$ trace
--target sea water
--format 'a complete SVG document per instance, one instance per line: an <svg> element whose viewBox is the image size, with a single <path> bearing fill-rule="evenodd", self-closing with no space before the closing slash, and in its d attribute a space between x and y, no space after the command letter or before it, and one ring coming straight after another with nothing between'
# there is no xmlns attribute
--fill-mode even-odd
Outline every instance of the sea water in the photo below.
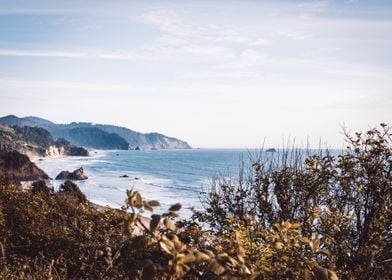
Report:
<svg viewBox="0 0 392 280"><path fill-rule="evenodd" d="M192 213L191 208L202 209L202 205L200 201L200 194L208 188L215 177L238 177L239 170L242 160L247 161L252 152L247 150L231 149L192 149L188 150L164 150L132 151L116 150L92 152L90 157L81 157L45 158L36 164L54 179L62 170L72 171L82 166L89 178L84 181L75 182L91 201L98 204L115 208L119 208L123 205L126 198L126 190L135 187L146 200L159 200L162 206L155 210L160 214L174 203L181 203L183 207L180 213L181 217L189 217ZM53 180L52 183L56 189L64 181ZM124 178L123 174L129 176Z"/></svg>

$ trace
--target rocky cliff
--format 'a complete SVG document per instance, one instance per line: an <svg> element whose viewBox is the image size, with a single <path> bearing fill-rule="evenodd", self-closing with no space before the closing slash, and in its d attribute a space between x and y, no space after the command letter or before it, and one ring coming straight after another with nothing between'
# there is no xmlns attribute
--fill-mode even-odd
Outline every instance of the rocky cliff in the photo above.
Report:
<svg viewBox="0 0 392 280"><path fill-rule="evenodd" d="M129 144L131 149L135 149L137 147L144 149L189 149L192 147L186 142L173 137L169 137L159 133L147 133L145 134L134 131L127 128L111 125L96 124L95 126L107 132L114 133L118 134L126 140Z"/></svg>
<svg viewBox="0 0 392 280"><path fill-rule="evenodd" d="M58 174L55 179L58 180L87 180L88 178L88 177L85 173L83 167L79 167L81 168L75 170L72 172L67 171L63 171Z"/></svg>
<svg viewBox="0 0 392 280"><path fill-rule="evenodd" d="M28 126L20 127L15 125L11 127L5 126L0 124L0 151L4 152L13 151L17 151L20 153L27 155L32 158L37 157L48 156L53 157L69 155L72 156L87 156L88 152L86 149L72 145L71 143L63 139L60 139L54 142L52 135L45 129L37 127L26 127Z"/></svg>
<svg viewBox="0 0 392 280"><path fill-rule="evenodd" d="M2 151L4 152L0 152L0 173L4 174L9 181L15 182L28 181L41 180L45 180L50 179L48 175L34 164L30 160L27 156L20 153L16 151L10 151L6 152Z"/></svg>

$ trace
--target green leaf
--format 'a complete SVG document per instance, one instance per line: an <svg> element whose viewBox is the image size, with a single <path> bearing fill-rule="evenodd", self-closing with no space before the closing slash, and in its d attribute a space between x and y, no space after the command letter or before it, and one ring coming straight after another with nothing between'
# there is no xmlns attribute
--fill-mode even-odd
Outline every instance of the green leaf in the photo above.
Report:
<svg viewBox="0 0 392 280"><path fill-rule="evenodd" d="M320 243L320 239L315 239L309 242L309 244L311 249L313 253L317 252L317 251L319 248Z"/></svg>
<svg viewBox="0 0 392 280"><path fill-rule="evenodd" d="M182 205L179 203L177 203L173 205L169 208L169 211L174 211L172 212L179 211L181 209Z"/></svg>
<svg viewBox="0 0 392 280"><path fill-rule="evenodd" d="M295 224L291 224L290 228L295 229L296 229L300 228L300 224L298 223L293 223Z"/></svg>
<svg viewBox="0 0 392 280"><path fill-rule="evenodd" d="M213 260L211 264L211 268L212 272L219 276L220 275L224 273L225 272L225 268L218 262L219 261Z"/></svg>
<svg viewBox="0 0 392 280"><path fill-rule="evenodd" d="M139 192L137 192L135 196L134 207L135 205L135 207L140 209L142 206L142 198Z"/></svg>
<svg viewBox="0 0 392 280"><path fill-rule="evenodd" d="M149 211L152 212L153 212L153 209L149 203L150 202L143 201L143 205L144 209Z"/></svg>
<svg viewBox="0 0 392 280"><path fill-rule="evenodd" d="M175 225L169 218L165 218L164 220L164 224L166 228L172 231L175 231L176 230L176 226Z"/></svg>
<svg viewBox="0 0 392 280"><path fill-rule="evenodd" d="M276 242L275 245L275 249L279 250L283 249L284 245L282 242Z"/></svg>
<svg viewBox="0 0 392 280"><path fill-rule="evenodd" d="M170 255L172 255L172 253L168 245L165 243L161 241L160 243L159 243L162 250L166 253Z"/></svg>
<svg viewBox="0 0 392 280"><path fill-rule="evenodd" d="M160 206L160 202L156 200L150 200L152 201L148 201L148 204L152 207L156 207Z"/></svg>
<svg viewBox="0 0 392 280"><path fill-rule="evenodd" d="M158 226L161 218L161 215L153 215L151 216L150 227L150 231L154 232Z"/></svg>

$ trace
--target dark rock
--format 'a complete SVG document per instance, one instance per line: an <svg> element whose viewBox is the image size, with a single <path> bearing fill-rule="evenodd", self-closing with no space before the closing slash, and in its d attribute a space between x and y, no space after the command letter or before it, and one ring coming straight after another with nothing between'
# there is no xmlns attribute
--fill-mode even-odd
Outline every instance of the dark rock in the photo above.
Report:
<svg viewBox="0 0 392 280"><path fill-rule="evenodd" d="M265 151L269 153L272 152L276 152L276 149L274 148L270 148Z"/></svg>
<svg viewBox="0 0 392 280"><path fill-rule="evenodd" d="M73 146L73 145L69 147L68 154L70 156L89 156L89 151L82 147Z"/></svg>
<svg viewBox="0 0 392 280"><path fill-rule="evenodd" d="M136 177L134 177L134 180L140 180L140 178Z"/></svg>
<svg viewBox="0 0 392 280"><path fill-rule="evenodd" d="M20 153L16 151L10 151L6 152L0 152L0 173L4 173L9 180L15 182L27 181L44 180L50 179L50 177L33 163L30 160L27 156Z"/></svg>
<svg viewBox="0 0 392 280"><path fill-rule="evenodd" d="M136 146L134 150L136 151L140 151L141 150L139 146Z"/></svg>
<svg viewBox="0 0 392 280"><path fill-rule="evenodd" d="M119 177L123 178L129 178L129 176L125 174Z"/></svg>
<svg viewBox="0 0 392 280"><path fill-rule="evenodd" d="M63 171L58 174L55 179L58 180L84 180L88 179L88 177L84 172L84 171L83 167L80 167L80 168L72 172L67 171Z"/></svg>

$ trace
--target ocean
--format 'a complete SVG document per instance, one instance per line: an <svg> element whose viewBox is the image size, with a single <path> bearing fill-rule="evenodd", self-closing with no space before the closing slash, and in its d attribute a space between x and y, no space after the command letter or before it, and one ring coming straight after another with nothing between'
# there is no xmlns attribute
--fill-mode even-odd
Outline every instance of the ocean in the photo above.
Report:
<svg viewBox="0 0 392 280"><path fill-rule="evenodd" d="M123 205L126 198L126 190L135 187L146 200L159 200L162 206L156 209L157 213L164 212L170 205L180 202L183 206L179 216L186 218L192 214L191 208L201 209L200 193L210 186L213 179L219 176L234 177L238 176L240 165L242 158L247 161L252 151L236 149L192 149L188 150L162 150L132 151L116 150L92 152L90 157L79 157L45 158L36 164L53 179L63 170L72 171L82 166L89 178L84 181L76 182L82 191L94 203L115 208L119 208ZM52 180L53 187L58 188L63 181ZM130 176L125 178L120 177L124 175Z"/></svg>

